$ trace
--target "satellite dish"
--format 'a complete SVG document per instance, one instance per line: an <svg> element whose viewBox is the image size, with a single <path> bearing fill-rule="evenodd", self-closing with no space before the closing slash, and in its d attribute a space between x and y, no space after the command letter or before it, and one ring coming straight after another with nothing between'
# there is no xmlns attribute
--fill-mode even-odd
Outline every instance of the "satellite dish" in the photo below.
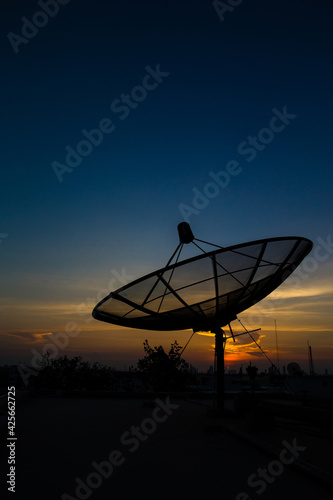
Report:
<svg viewBox="0 0 333 500"><path fill-rule="evenodd" d="M287 367L288 374L291 376L296 376L301 374L301 369L300 365L296 362L292 362L288 364Z"/></svg>
<svg viewBox="0 0 333 500"><path fill-rule="evenodd" d="M309 239L298 237L281 237L254 241L225 248L194 238L190 225L184 222L178 225L180 243L165 267L144 276L112 292L95 306L92 314L95 319L131 328L167 331L190 329L194 331L210 331L216 334L216 355L220 360L220 386L224 370L224 353L225 341L234 336L230 324L239 314L264 298L288 278L312 248L313 244ZM183 246L191 243L201 250L200 254L179 262L179 259ZM214 249L207 252L200 247L197 242L211 245ZM229 324L231 337L226 337L221 328Z"/></svg>
<svg viewBox="0 0 333 500"><path fill-rule="evenodd" d="M127 327L151 330L162 330L167 331L189 329L197 331L213 331L217 326L222 327L236 319L236 315L247 309L267 296L289 276L312 248L312 242L306 239L297 237L282 237L261 240L203 253L192 258L171 264L136 280L111 293L97 304L93 311L93 317L99 320Z"/></svg>

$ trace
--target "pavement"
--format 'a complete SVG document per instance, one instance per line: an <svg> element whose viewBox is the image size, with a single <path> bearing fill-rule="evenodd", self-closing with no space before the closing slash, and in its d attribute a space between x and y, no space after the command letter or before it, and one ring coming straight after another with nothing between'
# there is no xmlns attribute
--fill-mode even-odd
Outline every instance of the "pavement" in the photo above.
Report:
<svg viewBox="0 0 333 500"><path fill-rule="evenodd" d="M279 419L277 424L266 425L253 415L237 419L228 412L222 417L217 416L206 406L212 406L210 401L191 401L163 395L157 401L135 398L117 399L90 398L32 397L17 409L17 428L15 448L15 494L3 498L44 500L105 499L143 497L147 499L202 499L213 496L229 500L293 500L297 497L307 500L332 500L332 439L305 432L303 425L288 425L288 421ZM6 437L4 431L1 436L1 484L3 491L8 471Z"/></svg>

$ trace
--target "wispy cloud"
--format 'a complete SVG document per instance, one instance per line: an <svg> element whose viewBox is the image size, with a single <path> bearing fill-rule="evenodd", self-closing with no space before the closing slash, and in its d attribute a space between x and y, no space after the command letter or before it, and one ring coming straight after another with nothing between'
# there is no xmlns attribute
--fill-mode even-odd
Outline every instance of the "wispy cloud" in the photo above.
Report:
<svg viewBox="0 0 333 500"><path fill-rule="evenodd" d="M286 284L282 286L270 294L269 299L276 301L290 299L310 297L318 297L329 296L333 294L333 285L330 283L321 283L321 284L305 286L301 288L296 289Z"/></svg>
<svg viewBox="0 0 333 500"><path fill-rule="evenodd" d="M259 351L259 356L264 356L258 349L258 347L254 341L255 340L260 345L261 340L267 336L258 332L250 332L253 339L249 336L247 332L243 332L245 333L235 338L235 342L233 339L229 339L226 345L226 356L240 355L244 354L256 356ZM201 332L197 332L198 335L207 336L216 336L212 333ZM210 344L210 350L215 350L215 344ZM239 330L235 330L234 334L244 333Z"/></svg>
<svg viewBox="0 0 333 500"><path fill-rule="evenodd" d="M14 331L12 332L0 332L0 336L7 336L11 338L16 338L30 344L31 343L43 342L48 338L46 337L53 334L50 332L44 333L40 333L32 331Z"/></svg>

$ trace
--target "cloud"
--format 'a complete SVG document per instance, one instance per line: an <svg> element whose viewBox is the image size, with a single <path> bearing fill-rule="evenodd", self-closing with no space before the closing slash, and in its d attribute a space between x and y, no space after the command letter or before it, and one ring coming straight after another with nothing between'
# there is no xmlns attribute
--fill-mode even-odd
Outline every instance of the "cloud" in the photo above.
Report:
<svg viewBox="0 0 333 500"><path fill-rule="evenodd" d="M274 301L277 301L289 299L315 297L319 297L328 296L333 294L333 287L331 283L324 282L316 285L309 284L307 287L305 283L301 288L296 288L289 286L287 284L281 286L270 294L269 298Z"/></svg>
<svg viewBox="0 0 333 500"><path fill-rule="evenodd" d="M249 336L247 332L244 332L244 336L243 334L235 338L235 343L232 338L229 338L226 344L225 352L227 356L245 354L249 355L262 357L263 355L256 344L255 341L260 345L261 340L267 336L258 332L250 332L253 338L253 339ZM209 336L214 336L214 334L203 332L197 332L198 335ZM215 350L215 345L212 343L209 350ZM235 335L242 332L234 331ZM269 352L267 349L265 352Z"/></svg>
<svg viewBox="0 0 333 500"><path fill-rule="evenodd" d="M265 335L262 335L258 332L250 332L252 337L252 338L248 334L247 332L244 332L244 334L240 336L235 338L235 344L238 345L249 345L254 343L253 339L259 343L261 338L265 337ZM232 342L232 340L229 341Z"/></svg>
<svg viewBox="0 0 333 500"><path fill-rule="evenodd" d="M7 336L13 338L17 338L17 339L25 341L25 343L34 343L46 340L43 338L53 334L51 332L41 333L34 331L15 331L13 332L0 332L0 336Z"/></svg>
<svg viewBox="0 0 333 500"><path fill-rule="evenodd" d="M230 353L246 353L248 354L254 352L260 352L258 346L250 339L251 340L246 343L240 344L234 343L231 341L229 341L226 347L226 351ZM256 340L258 345L260 345L260 339L259 339L257 340Z"/></svg>
<svg viewBox="0 0 333 500"><path fill-rule="evenodd" d="M262 352L258 350L256 351L243 351L247 354L254 357L263 358L264 356ZM264 351L267 355L267 352L270 352L268 351Z"/></svg>

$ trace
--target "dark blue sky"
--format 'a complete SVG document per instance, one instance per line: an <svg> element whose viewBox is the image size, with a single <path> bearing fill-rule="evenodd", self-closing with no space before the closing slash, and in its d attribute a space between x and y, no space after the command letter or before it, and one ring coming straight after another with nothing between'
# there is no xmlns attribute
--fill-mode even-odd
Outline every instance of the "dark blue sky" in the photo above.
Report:
<svg viewBox="0 0 333 500"><path fill-rule="evenodd" d="M138 2L70 0L51 18L35 15L42 10L37 1L5 1L1 5L1 49L3 68L1 101L2 117L2 165L0 234L9 234L1 240L0 250L5 300L60 301L67 299L79 304L94 290L104 286L110 270L125 267L133 274L152 270L166 262L177 244L176 225L185 218L179 206L195 209L189 220L196 237L225 245L272 236L299 235L315 240L319 237L326 238L332 227L332 21L333 7L331 1L261 0L254 2L244 0L221 20L211 1ZM70 172L64 172L60 183L52 166L53 162L65 163L67 145L75 149L85 137L81 131L96 129L104 118L112 120L113 132L103 134L103 141ZM193 206L194 189L207 194L212 173L223 171L231 160L238 161L238 172L224 188L211 187L212 198ZM22 37L23 16L44 25L24 43L13 42L11 32ZM274 121L283 130L269 131L274 109L294 115L289 124ZM113 112L110 107L115 100L134 92L127 112ZM145 80L153 88L155 78L143 79L159 66L165 75L154 89L137 89ZM244 152L258 134L265 143L259 141L252 154ZM79 284L72 289L69 282Z"/></svg>

